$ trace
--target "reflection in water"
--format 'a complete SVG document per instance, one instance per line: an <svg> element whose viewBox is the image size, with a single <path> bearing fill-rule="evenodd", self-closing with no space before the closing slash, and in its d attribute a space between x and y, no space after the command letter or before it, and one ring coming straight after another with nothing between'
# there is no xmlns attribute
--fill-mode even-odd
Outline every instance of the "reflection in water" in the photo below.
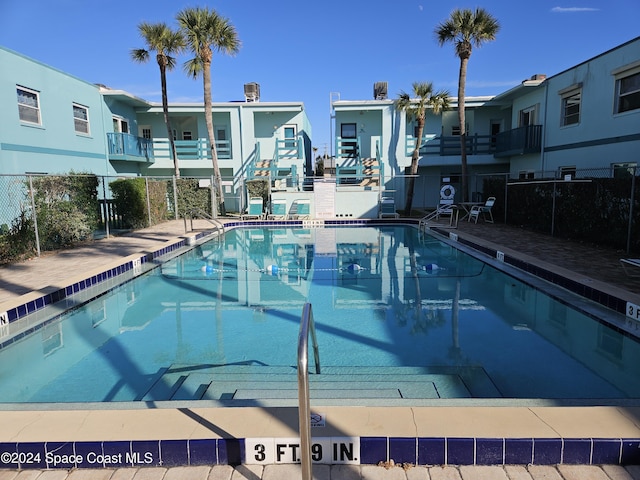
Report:
<svg viewBox="0 0 640 480"><path fill-rule="evenodd" d="M378 228L270 229L239 229L228 231L223 240L203 244L135 281L126 284L0 352L0 393L5 401L120 400L178 398L233 398L239 380L261 382L269 375L294 374L298 323L304 302L312 302L323 368L375 368L376 374L395 374L402 368L439 378L436 389L439 396L447 396L443 383L453 375L465 385L449 394L530 398L607 398L640 396L638 342L602 324L428 235L419 235L415 228L387 226ZM28 388L24 388L24 374L14 366L26 367L32 380Z"/></svg>

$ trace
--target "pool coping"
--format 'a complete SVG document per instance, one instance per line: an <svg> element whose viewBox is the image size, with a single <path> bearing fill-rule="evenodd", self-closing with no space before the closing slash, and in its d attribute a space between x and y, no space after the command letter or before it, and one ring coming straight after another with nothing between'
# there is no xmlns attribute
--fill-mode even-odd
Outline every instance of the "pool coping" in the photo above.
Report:
<svg viewBox="0 0 640 480"><path fill-rule="evenodd" d="M500 403L470 406L464 402L434 403L421 406L364 406L350 407L315 404L312 398L312 412L324 422L312 429L313 438L327 449L345 453L344 458L334 456L320 463L347 463L370 464L391 460L419 465L558 464L640 464L640 407L633 400L624 405L578 406L558 406L548 400L536 405L505 406ZM291 463L297 460L290 455L277 460L282 445L297 445L297 407L263 405L239 407L217 406L205 403L176 404L169 401L129 407L125 405L45 404L0 411L0 468L108 468L128 466L162 466L258 463ZM0 305L10 323L51 304L54 298L67 299L101 283L134 275L145 265L208 238L212 232L204 231L178 237L154 252L128 256L103 269L72 279L68 285L25 295ZM585 287L551 269L534 265L514 252L504 252L504 263L578 293L573 288L586 292L590 299L617 311L629 298L618 292L595 292L597 285ZM229 222L224 228L254 226L296 226L312 228L327 225L418 224L408 219L353 220L269 221ZM443 228L431 228L437 234L467 246L495 259L498 251L490 246ZM349 445L357 450L357 459L349 454Z"/></svg>

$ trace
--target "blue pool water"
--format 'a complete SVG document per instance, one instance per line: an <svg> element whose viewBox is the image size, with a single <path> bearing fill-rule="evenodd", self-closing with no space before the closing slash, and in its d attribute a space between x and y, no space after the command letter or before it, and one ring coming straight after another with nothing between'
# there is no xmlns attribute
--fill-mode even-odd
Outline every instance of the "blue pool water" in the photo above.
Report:
<svg viewBox="0 0 640 480"><path fill-rule="evenodd" d="M226 401L294 398L298 328L304 303L313 305L322 370L320 375L311 374L312 398L379 398L402 399L460 398L606 399L640 397L640 351L637 340L568 306L444 242L408 226L365 227L233 229L222 238L205 243L51 321L32 334L0 350L0 398L2 402L91 402L186 400L205 399Z"/></svg>

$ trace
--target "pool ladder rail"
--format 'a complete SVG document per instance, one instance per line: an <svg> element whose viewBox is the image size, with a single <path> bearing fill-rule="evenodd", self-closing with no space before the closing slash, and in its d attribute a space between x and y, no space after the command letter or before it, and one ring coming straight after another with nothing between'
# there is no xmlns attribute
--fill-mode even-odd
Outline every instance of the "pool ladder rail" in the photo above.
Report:
<svg viewBox="0 0 640 480"><path fill-rule="evenodd" d="M299 415L300 444L301 452L301 467L303 480L312 480L311 441L309 380L308 365L308 339L310 334L314 353L315 369L316 374L320 374L320 367L319 352L311 303L305 303L302 314L298 340L298 357L297 361L298 383Z"/></svg>
<svg viewBox="0 0 640 480"><path fill-rule="evenodd" d="M456 229L458 227L459 217L459 210L457 205L453 204L449 205L441 205L435 210L420 219L419 224L419 228L422 232L430 227L430 222L437 220L442 216L449 216L449 223L448 228L452 228ZM445 225L438 223L438 226L447 228L447 225Z"/></svg>
<svg viewBox="0 0 640 480"><path fill-rule="evenodd" d="M194 218L204 218L215 227L218 234L218 236L224 234L224 223L219 220L203 210L198 208L191 208L187 213L184 218L185 224L185 233L187 230L186 225L187 217L189 218L190 222L191 231L193 231L193 222Z"/></svg>

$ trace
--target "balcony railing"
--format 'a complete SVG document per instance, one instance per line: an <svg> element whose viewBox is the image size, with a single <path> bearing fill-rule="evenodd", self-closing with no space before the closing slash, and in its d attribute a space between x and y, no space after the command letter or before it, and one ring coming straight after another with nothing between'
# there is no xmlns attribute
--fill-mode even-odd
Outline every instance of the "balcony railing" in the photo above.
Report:
<svg viewBox="0 0 640 480"><path fill-rule="evenodd" d="M107 138L109 157L112 160L127 160L153 162L154 161L151 140L125 133L113 132L115 133L107 133Z"/></svg>
<svg viewBox="0 0 640 480"><path fill-rule="evenodd" d="M494 135L467 135L466 140L466 155L482 155L491 154L495 157L502 157L530 153L536 153L541 151L541 139L542 125L532 125L514 129ZM446 156L461 155L460 136L443 136L425 135L422 140L419 152L422 155ZM405 145L405 155L410 158L417 142L415 136L407 135Z"/></svg>
<svg viewBox="0 0 640 480"><path fill-rule="evenodd" d="M211 159L208 140L204 138L193 140L174 140L178 159L183 161L196 160ZM155 138L153 141L153 154L156 159L164 159L171 158L169 140L165 138ZM216 151L218 158L222 160L231 159L231 142L228 140L218 140L216 143Z"/></svg>
<svg viewBox="0 0 640 480"><path fill-rule="evenodd" d="M303 142L301 137L297 138L283 139L276 139L276 146L275 151L274 158L277 162L280 159L304 159L303 148Z"/></svg>
<svg viewBox="0 0 640 480"><path fill-rule="evenodd" d="M510 130L505 132L501 132L496 135L496 146L495 157L504 157L508 156L532 153L540 153L542 144L542 125L530 125Z"/></svg>

